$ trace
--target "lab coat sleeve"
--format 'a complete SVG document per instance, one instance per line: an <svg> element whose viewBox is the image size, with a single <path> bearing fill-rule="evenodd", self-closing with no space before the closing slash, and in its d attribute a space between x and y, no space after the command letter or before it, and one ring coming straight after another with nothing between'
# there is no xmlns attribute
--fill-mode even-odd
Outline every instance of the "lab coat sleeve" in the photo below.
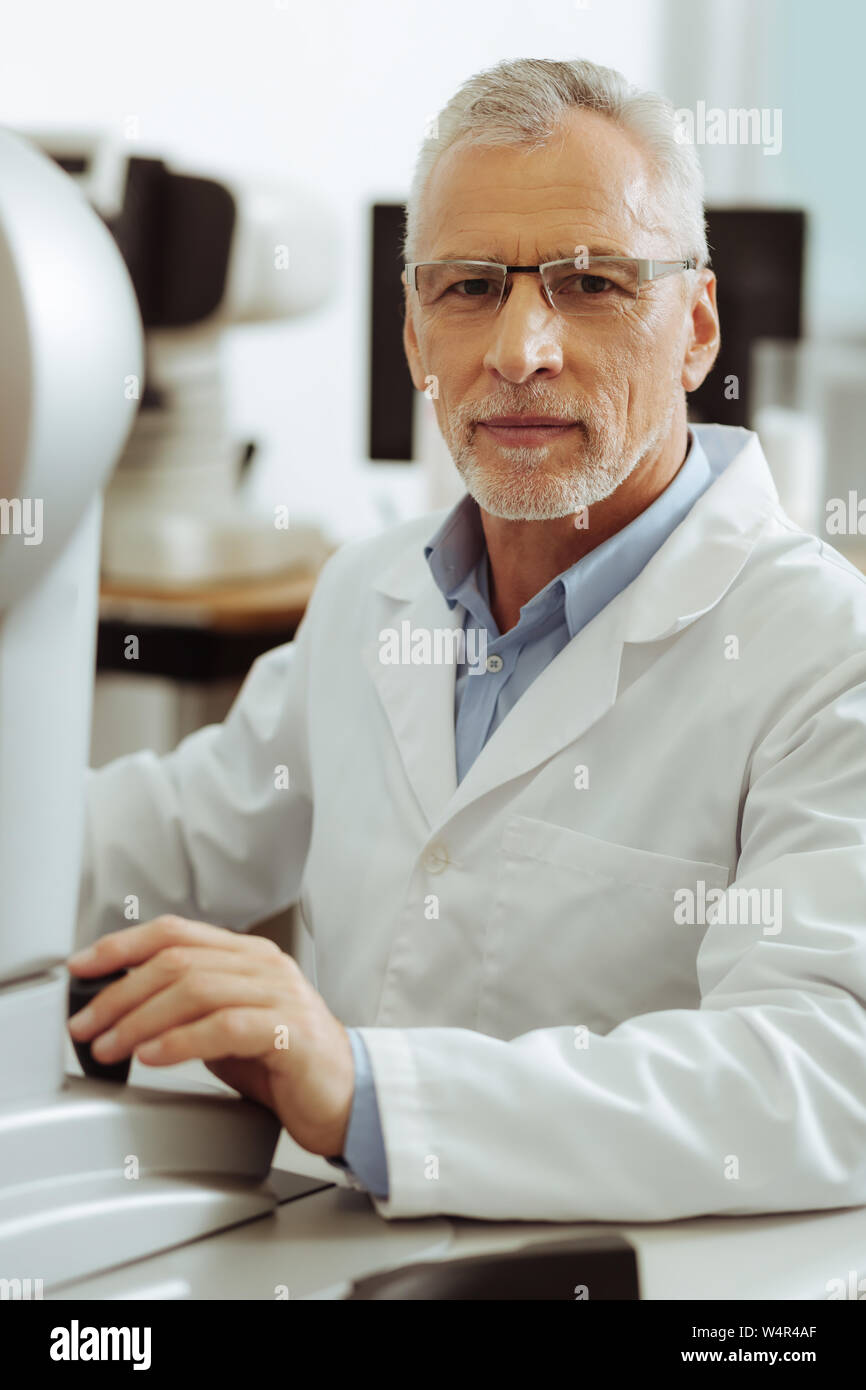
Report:
<svg viewBox="0 0 866 1390"><path fill-rule="evenodd" d="M254 662L224 722L193 731L167 756L142 750L85 773L86 815L76 934L78 948L107 933L167 912L240 930L291 905L297 898L310 838L311 799L306 730L307 650L309 625L316 600L315 592L294 640L265 653Z"/></svg>
<svg viewBox="0 0 866 1390"><path fill-rule="evenodd" d="M374 1203L382 1217L415 1217L440 1212L485 1219L655 1221L709 1214L738 1214L832 1208L866 1203L866 655L854 655L796 699L753 750L742 811L738 871L712 926L682 928L705 933L696 959L702 1001L697 1009L661 1010L624 1021L606 1035L590 1034L585 1048L568 1021L505 1041L456 1028L361 1029L372 1063L387 1152L390 1196ZM780 890L781 930L721 923L743 918L733 907L733 889Z"/></svg>

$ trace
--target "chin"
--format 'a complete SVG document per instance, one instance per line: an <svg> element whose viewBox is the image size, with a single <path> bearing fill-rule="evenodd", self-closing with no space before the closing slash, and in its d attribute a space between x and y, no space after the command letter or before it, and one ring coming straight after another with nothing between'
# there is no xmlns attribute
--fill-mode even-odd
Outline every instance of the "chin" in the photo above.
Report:
<svg viewBox="0 0 866 1390"><path fill-rule="evenodd" d="M503 520L514 521L544 522L558 519L574 514L578 509L570 506L565 510L558 508L532 507L510 506L504 503L489 501L485 502L476 498L481 508L488 514Z"/></svg>
<svg viewBox="0 0 866 1390"><path fill-rule="evenodd" d="M540 486L528 488L524 486L481 486L467 483L468 490L481 508L491 515L507 520L548 521L571 515L579 511L584 504L570 491L564 493L562 487L550 486Z"/></svg>

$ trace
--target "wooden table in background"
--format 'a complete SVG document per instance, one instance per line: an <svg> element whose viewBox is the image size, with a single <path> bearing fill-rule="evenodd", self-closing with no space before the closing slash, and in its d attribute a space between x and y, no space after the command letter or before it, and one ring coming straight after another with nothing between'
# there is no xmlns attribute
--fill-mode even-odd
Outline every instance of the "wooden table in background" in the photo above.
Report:
<svg viewBox="0 0 866 1390"><path fill-rule="evenodd" d="M316 582L317 574L293 572L258 580L214 585L200 589L149 589L102 580L100 591L97 672L131 672L126 652L129 634L139 637L139 653L134 669L137 674L159 675L183 682L204 683L232 678L241 680L258 655L293 638Z"/></svg>

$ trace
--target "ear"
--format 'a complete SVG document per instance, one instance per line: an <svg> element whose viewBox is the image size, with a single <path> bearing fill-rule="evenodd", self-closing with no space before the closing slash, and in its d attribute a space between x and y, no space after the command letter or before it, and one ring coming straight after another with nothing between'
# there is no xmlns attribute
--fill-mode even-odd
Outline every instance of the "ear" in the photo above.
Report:
<svg viewBox="0 0 866 1390"><path fill-rule="evenodd" d="M412 292L409 287L404 285L404 310L403 345L413 384L417 390L423 391L426 385L426 381L410 303L410 296Z"/></svg>
<svg viewBox="0 0 866 1390"><path fill-rule="evenodd" d="M720 346L720 329L716 298L716 278L712 271L706 269L698 272L698 279L692 291L689 330L683 362L682 384L686 392L694 391L701 385L715 362Z"/></svg>

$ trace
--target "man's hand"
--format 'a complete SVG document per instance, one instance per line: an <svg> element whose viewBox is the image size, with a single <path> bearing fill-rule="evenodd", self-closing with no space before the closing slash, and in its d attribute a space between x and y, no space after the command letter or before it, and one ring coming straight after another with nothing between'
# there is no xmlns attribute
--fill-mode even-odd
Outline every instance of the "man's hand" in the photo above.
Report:
<svg viewBox="0 0 866 1390"><path fill-rule="evenodd" d="M92 1050L99 1061L114 1061L133 1054L149 1065L171 1065L190 1059L202 1059L216 1076L246 1096L273 1109L290 1135L306 1150L328 1157L342 1155L354 1093L354 1061L348 1033L304 976L296 962L269 940L174 916L165 916L106 935L67 961L71 973L84 977L102 976L126 967L128 975L104 988L68 1025L79 1042L97 1038Z"/></svg>

